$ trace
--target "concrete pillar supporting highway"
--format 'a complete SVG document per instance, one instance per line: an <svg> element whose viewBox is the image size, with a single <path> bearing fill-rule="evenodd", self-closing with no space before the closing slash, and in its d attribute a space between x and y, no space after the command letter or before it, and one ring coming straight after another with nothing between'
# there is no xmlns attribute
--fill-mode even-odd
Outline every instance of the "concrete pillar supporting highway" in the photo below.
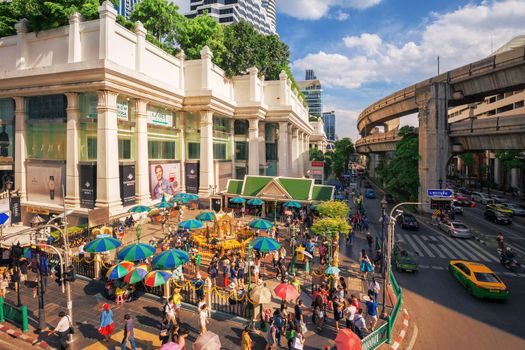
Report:
<svg viewBox="0 0 525 350"><path fill-rule="evenodd" d="M515 168L511 169L511 175L510 186L515 188L519 188L519 170L518 168Z"/></svg>
<svg viewBox="0 0 525 350"><path fill-rule="evenodd" d="M371 153L370 155L369 153L369 161L368 172L370 177L375 178L376 176L376 168L378 164L378 154Z"/></svg>
<svg viewBox="0 0 525 350"><path fill-rule="evenodd" d="M494 161L494 167L493 180L495 184L499 185L501 182L501 165L500 160L499 158L495 158Z"/></svg>
<svg viewBox="0 0 525 350"><path fill-rule="evenodd" d="M419 177L420 181L419 196L419 203L429 203L431 199L427 197L427 190L433 188L439 188L440 184L446 183L446 166L450 151L449 140L447 131L448 127L447 119L448 115L448 102L450 91L448 84L444 83L435 83L424 89L416 92L416 100L419 110L418 114L419 124L419 152L420 156L419 167ZM430 211L430 205L422 205L420 209L424 211Z"/></svg>

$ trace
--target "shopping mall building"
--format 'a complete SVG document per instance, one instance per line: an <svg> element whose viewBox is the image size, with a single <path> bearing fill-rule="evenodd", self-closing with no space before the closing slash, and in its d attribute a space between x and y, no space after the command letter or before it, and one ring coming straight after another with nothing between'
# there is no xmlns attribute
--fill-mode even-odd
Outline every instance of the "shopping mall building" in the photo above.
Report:
<svg viewBox="0 0 525 350"><path fill-rule="evenodd" d="M167 194L182 191L197 193L204 198L225 190L228 178L243 179L246 174L259 175L303 177L308 169L309 137L316 132L309 122L307 109L283 71L278 81L263 81L254 67L245 75L228 78L221 69L212 63L213 53L205 46L199 60L186 60L183 53L173 57L145 40L146 31L138 22L134 33L116 23L116 10L107 2L100 7L100 20L84 21L76 14L71 16L68 26L36 33L28 32L24 20L16 24L17 35L0 38L0 158L2 186L11 178L20 195L22 221L28 222L28 213L57 213L63 211L63 201L80 217L86 217L89 210L95 208L109 208L111 215L125 212L128 207L140 203L150 204Z"/></svg>

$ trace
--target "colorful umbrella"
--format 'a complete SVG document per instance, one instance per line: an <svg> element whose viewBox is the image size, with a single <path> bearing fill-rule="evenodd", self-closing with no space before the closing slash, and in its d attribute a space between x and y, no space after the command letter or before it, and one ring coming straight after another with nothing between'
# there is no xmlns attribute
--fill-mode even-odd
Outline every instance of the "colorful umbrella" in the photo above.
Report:
<svg viewBox="0 0 525 350"><path fill-rule="evenodd" d="M362 342L360 338L348 328L343 328L345 329L340 329L335 340L337 350L362 350Z"/></svg>
<svg viewBox="0 0 525 350"><path fill-rule="evenodd" d="M186 194L186 198L190 201L194 201L199 199L199 196L195 194Z"/></svg>
<svg viewBox="0 0 525 350"><path fill-rule="evenodd" d="M192 220L187 220L180 222L178 226L183 229L189 230L198 229L202 228L203 226L202 222L198 220Z"/></svg>
<svg viewBox="0 0 525 350"><path fill-rule="evenodd" d="M138 205L129 209L128 212L133 213L143 213L151 211L152 209L146 206L142 205Z"/></svg>
<svg viewBox="0 0 525 350"><path fill-rule="evenodd" d="M157 207L161 209L166 209L174 207L172 206L174 205L166 201L161 201L158 205L157 203Z"/></svg>
<svg viewBox="0 0 525 350"><path fill-rule="evenodd" d="M250 246L255 250L262 252L270 252L275 251L279 249L281 245L275 240L271 238L267 237L259 237L250 242Z"/></svg>
<svg viewBox="0 0 525 350"><path fill-rule="evenodd" d="M189 194L182 192L180 192L178 193L172 197L172 201L179 201L183 199L186 199L188 195Z"/></svg>
<svg viewBox="0 0 525 350"><path fill-rule="evenodd" d="M106 275L109 280L119 279L120 278L124 277L129 274L129 273L133 268L133 263L127 261L123 261L113 266L108 270Z"/></svg>
<svg viewBox="0 0 525 350"><path fill-rule="evenodd" d="M262 219L256 219L252 221L251 221L249 225L251 228L263 230L268 230L273 227L273 224L269 221Z"/></svg>
<svg viewBox="0 0 525 350"><path fill-rule="evenodd" d="M156 287L165 284L172 276L172 275L169 271L155 270L150 272L145 276L144 280L144 284L149 287Z"/></svg>
<svg viewBox="0 0 525 350"><path fill-rule="evenodd" d="M332 275L337 275L340 271L340 269L334 266L330 266L325 270L325 274Z"/></svg>
<svg viewBox="0 0 525 350"><path fill-rule="evenodd" d="M293 208L301 208L302 206L299 202L295 201L289 201L283 204L284 207Z"/></svg>
<svg viewBox="0 0 525 350"><path fill-rule="evenodd" d="M198 336L193 345L193 349L196 350L220 350L221 348L221 344L220 339L218 335L210 331L207 331L207 332L203 334Z"/></svg>
<svg viewBox="0 0 525 350"><path fill-rule="evenodd" d="M248 199L247 204L250 205L255 206L259 206L264 204L264 201L258 198L254 198L249 200Z"/></svg>
<svg viewBox="0 0 525 350"><path fill-rule="evenodd" d="M244 198L238 197L234 197L229 200L230 203L239 204L243 204L246 200Z"/></svg>
<svg viewBox="0 0 525 350"><path fill-rule="evenodd" d="M84 252L95 253L99 253L108 251L116 249L122 245L121 241L104 234L104 235L100 234L102 235L98 235L96 239L86 244L84 248Z"/></svg>
<svg viewBox="0 0 525 350"><path fill-rule="evenodd" d="M188 253L182 250L176 249L171 249L163 252L159 254L153 258L152 263L155 268L168 269L173 269L184 264L189 261L189 257Z"/></svg>
<svg viewBox="0 0 525 350"><path fill-rule="evenodd" d="M288 283L279 283L274 289L275 295L283 300L296 300L299 296L299 294L296 287Z"/></svg>
<svg viewBox="0 0 525 350"><path fill-rule="evenodd" d="M253 288L250 294L250 299L253 303L258 304L266 304L271 302L272 298L271 291L266 287L260 286L256 286L258 287Z"/></svg>
<svg viewBox="0 0 525 350"><path fill-rule="evenodd" d="M139 265L135 267L125 276L124 281L128 284L134 284L143 280L148 273L148 270L147 265Z"/></svg>
<svg viewBox="0 0 525 350"><path fill-rule="evenodd" d="M136 261L143 260L155 254L156 250L153 246L147 244L141 243L131 244L126 246L118 252L117 256L119 260Z"/></svg>
<svg viewBox="0 0 525 350"><path fill-rule="evenodd" d="M215 219L215 213L210 211L208 212L203 212L197 215L196 219L203 221L214 221Z"/></svg>

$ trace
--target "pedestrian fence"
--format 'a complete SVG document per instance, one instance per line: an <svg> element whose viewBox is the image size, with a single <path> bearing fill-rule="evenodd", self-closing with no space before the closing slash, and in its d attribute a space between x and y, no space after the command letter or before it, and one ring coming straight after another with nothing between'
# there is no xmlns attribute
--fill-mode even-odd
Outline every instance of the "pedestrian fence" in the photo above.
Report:
<svg viewBox="0 0 525 350"><path fill-rule="evenodd" d="M94 260L88 261L90 260L81 259L77 257L73 257L71 260L72 264L74 267L77 274L87 277L92 279L95 278L95 264Z"/></svg>
<svg viewBox="0 0 525 350"><path fill-rule="evenodd" d="M402 290L398 284L392 272L390 272L390 281L394 292L396 297L396 302L393 308L391 314L387 318L387 322L383 325L365 337L362 341L362 350L370 350L378 348L381 345L386 342L386 343L391 344L392 340L392 331L403 303Z"/></svg>
<svg viewBox="0 0 525 350"><path fill-rule="evenodd" d="M0 323L6 320L20 327L23 332L27 332L29 329L28 315L27 306L23 305L19 307L7 303L3 297L0 297Z"/></svg>

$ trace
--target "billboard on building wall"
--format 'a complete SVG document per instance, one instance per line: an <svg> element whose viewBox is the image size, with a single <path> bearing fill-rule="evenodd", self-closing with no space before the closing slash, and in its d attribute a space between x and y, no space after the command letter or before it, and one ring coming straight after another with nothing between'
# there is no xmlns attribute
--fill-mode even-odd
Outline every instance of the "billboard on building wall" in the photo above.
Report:
<svg viewBox="0 0 525 350"><path fill-rule="evenodd" d="M9 205L10 209L11 217L11 223L18 223L22 221L21 214L21 208L20 197L16 196L17 197L12 197L11 196Z"/></svg>
<svg viewBox="0 0 525 350"><path fill-rule="evenodd" d="M80 177L79 181L80 191L80 206L83 208L87 208L92 209L95 207L96 195L96 186L97 182L96 173L96 165L82 164L80 167Z"/></svg>
<svg viewBox="0 0 525 350"><path fill-rule="evenodd" d="M27 167L27 195L28 201L50 204L63 205L62 185L65 185L65 164L53 163L39 163L37 164L29 164Z"/></svg>
<svg viewBox="0 0 525 350"><path fill-rule="evenodd" d="M200 182L199 171L199 163L186 163L185 166L185 173L186 192L188 193L192 193L197 194L199 189Z"/></svg>
<svg viewBox="0 0 525 350"><path fill-rule="evenodd" d="M120 193L121 199L124 205L135 203L136 198L135 189L135 167L134 163L129 165L120 165L119 169L120 171Z"/></svg>
<svg viewBox="0 0 525 350"><path fill-rule="evenodd" d="M164 163L160 164L150 164L150 191L152 199L161 199L163 194L169 195L173 195L180 192L181 174L181 167L180 163Z"/></svg>

